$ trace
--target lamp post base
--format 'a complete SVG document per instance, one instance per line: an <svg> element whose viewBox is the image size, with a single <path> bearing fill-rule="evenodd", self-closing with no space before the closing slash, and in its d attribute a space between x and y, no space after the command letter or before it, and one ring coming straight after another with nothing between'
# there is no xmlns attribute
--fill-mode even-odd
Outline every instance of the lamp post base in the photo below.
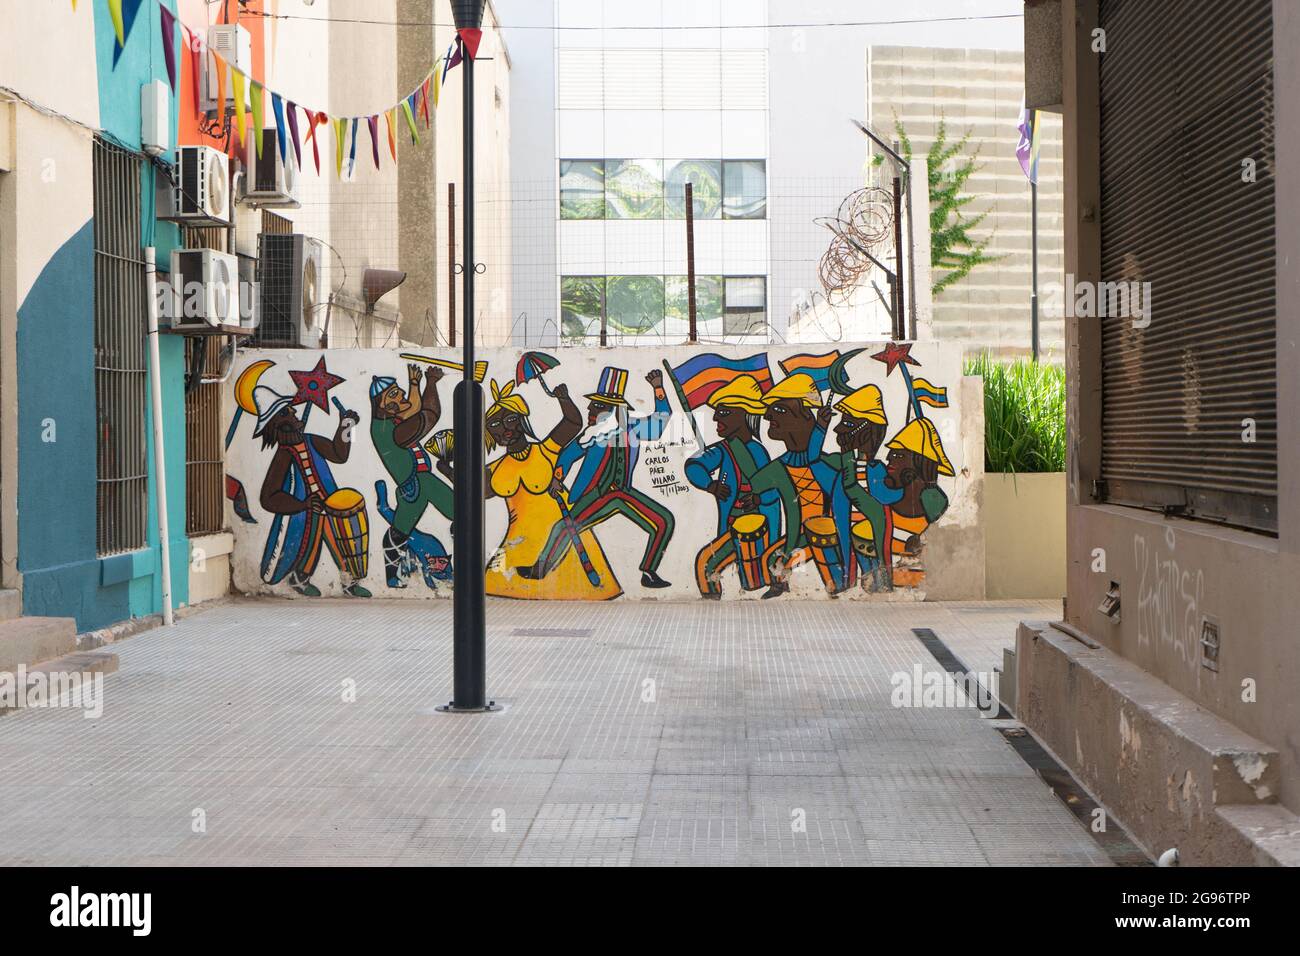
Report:
<svg viewBox="0 0 1300 956"><path fill-rule="evenodd" d="M449 714L488 713L501 711L505 708L496 702L491 700L482 706L458 707L453 700L444 705L439 705L434 708L436 712Z"/></svg>

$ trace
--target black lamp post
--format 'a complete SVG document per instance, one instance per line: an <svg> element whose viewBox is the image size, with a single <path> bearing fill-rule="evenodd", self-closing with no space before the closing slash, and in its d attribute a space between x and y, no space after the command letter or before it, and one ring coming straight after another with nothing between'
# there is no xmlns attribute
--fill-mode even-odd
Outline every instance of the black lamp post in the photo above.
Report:
<svg viewBox="0 0 1300 956"><path fill-rule="evenodd" d="M463 291L462 380L455 386L453 403L454 447L454 573L453 698L444 709L450 712L487 712L498 708L486 695L484 545L484 400L482 388L475 379L475 313L474 282L477 264L475 259L474 136L474 60L478 50L485 0L452 0L451 5L462 53L463 111L463 257L462 261Z"/></svg>

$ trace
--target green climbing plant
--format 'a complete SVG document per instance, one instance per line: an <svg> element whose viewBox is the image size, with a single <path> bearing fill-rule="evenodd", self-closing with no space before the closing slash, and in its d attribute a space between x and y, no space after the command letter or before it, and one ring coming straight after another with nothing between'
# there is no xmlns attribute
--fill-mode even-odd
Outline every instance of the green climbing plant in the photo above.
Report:
<svg viewBox="0 0 1300 956"><path fill-rule="evenodd" d="M932 284L932 295L938 295L947 288L969 275L976 266L1003 258L986 252L992 237L976 238L971 235L989 215L987 211L968 216L963 210L977 198L964 190L969 179L978 168L979 147L970 155L964 154L970 138L969 131L958 140L949 142L945 119L941 116L932 142L926 153L930 210L931 260L935 278ZM900 151L909 163L914 159L912 143L901 121L895 119L895 128ZM876 155L875 161L878 165L884 158Z"/></svg>

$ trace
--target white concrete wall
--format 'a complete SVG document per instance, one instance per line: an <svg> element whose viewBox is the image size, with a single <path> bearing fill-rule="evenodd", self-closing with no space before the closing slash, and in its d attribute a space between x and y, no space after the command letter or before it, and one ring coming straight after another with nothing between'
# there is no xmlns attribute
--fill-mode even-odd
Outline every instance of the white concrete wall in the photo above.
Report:
<svg viewBox="0 0 1300 956"><path fill-rule="evenodd" d="M948 390L949 408L925 410L935 424L957 475L938 479L949 500L948 512L924 532L920 559L899 561L894 594L872 596L881 599L918 599L934 593L949 598L983 598L983 554L978 525L978 480L982 472L982 408L978 391L964 387L958 351L943 345L919 342L911 351L921 364L911 371ZM393 481L380 462L371 440L369 390L373 376L392 376L405 386L407 363L396 350L242 352L226 391L225 420L235 413L234 393L243 372L256 362L269 361L257 381L279 393L294 394L289 372L311 370L322 356L329 371L344 380L330 390L330 411L311 406L307 432L332 438L341 419L332 399L360 415L346 463L331 466L338 488L356 488L365 498L369 532L369 563L363 585L377 596L417 598L449 595L450 583L439 582L432 590L415 574L402 590L386 586L380 541L389 524L376 510L376 480L386 480L389 501L396 499ZM594 528L594 537L622 594L631 597L696 600L696 555L716 537L718 514L716 499L688 484L682 467L698 449L672 384L665 380L672 415L662 440L642 446L632 486L672 512L676 524L657 573L672 584L667 590L642 588L639 566L647 535L629 520L617 515ZM242 483L252 522L244 521L228 505L228 519L236 537L231 572L236 592L294 594L284 583L268 586L258 571L274 518L261 507L258 496L274 452L253 436L253 416L243 413L227 458L227 473ZM551 387L565 382L583 414L604 366L618 366L629 371L626 394L635 416L653 412L652 389L645 376L666 361L673 367L700 353L700 348L628 349L565 349L554 351L561 365L545 377ZM908 397L900 371L887 376L885 366L871 358L884 344L838 345L841 352L864 348L845 365L852 388L875 382L883 391L891 439L906 422ZM559 420L558 404L535 382L518 387L530 407L533 432L543 438ZM486 549L491 556L507 533L507 505L496 497L486 503ZM520 351L488 348L479 354L489 362L488 379L513 380ZM794 596L825 599L827 593L811 563L794 572ZM343 583L328 553L323 554L311 582L327 595L340 595ZM451 549L448 520L429 507L416 526ZM776 382L785 377L778 363L808 349L786 347L766 349L767 364ZM453 373L437 387L444 410L433 432L450 427ZM725 598L756 598L762 591L741 592L733 569L721 579ZM717 440L710 409L695 412L705 443ZM773 458L786 449L769 438L764 424L763 443ZM460 353L436 349L421 354L456 361ZM728 349L724 354L733 359L754 355L755 349ZM551 591L545 597L586 597L585 593ZM828 436L826 451L838 450L833 436ZM488 454L489 463L501 456L500 450ZM576 466L565 481L571 488ZM867 596L856 588L845 595Z"/></svg>

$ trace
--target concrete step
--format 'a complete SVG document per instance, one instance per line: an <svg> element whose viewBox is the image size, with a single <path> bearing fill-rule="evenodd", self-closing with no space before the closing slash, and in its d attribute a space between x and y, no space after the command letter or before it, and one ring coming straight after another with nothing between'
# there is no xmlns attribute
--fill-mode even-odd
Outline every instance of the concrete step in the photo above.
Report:
<svg viewBox="0 0 1300 956"><path fill-rule="evenodd" d="M1239 842L1250 847L1253 855L1250 865L1300 867L1300 818L1282 806L1276 805L1219 806L1216 810L1217 816L1237 835Z"/></svg>
<svg viewBox="0 0 1300 956"><path fill-rule="evenodd" d="M85 676L117 672L119 664L118 655L107 651L97 650L74 652L25 668L25 675L29 688L33 682L34 675L45 675L48 689L63 688L68 692L70 697L65 706L79 706L89 711L96 704L102 712L103 702L102 696L87 698L85 689L75 690L70 686L69 675L77 674ZM9 702L0 697L0 717L24 709L24 705L6 706ZM79 692L81 697L70 696Z"/></svg>
<svg viewBox="0 0 1300 956"><path fill-rule="evenodd" d="M21 594L15 589L0 589L0 621L6 621L21 616Z"/></svg>
<svg viewBox="0 0 1300 956"><path fill-rule="evenodd" d="M21 665L30 666L69 654L77 649L75 620L71 618L33 617L21 617L15 619L0 621L0 672L13 672Z"/></svg>

